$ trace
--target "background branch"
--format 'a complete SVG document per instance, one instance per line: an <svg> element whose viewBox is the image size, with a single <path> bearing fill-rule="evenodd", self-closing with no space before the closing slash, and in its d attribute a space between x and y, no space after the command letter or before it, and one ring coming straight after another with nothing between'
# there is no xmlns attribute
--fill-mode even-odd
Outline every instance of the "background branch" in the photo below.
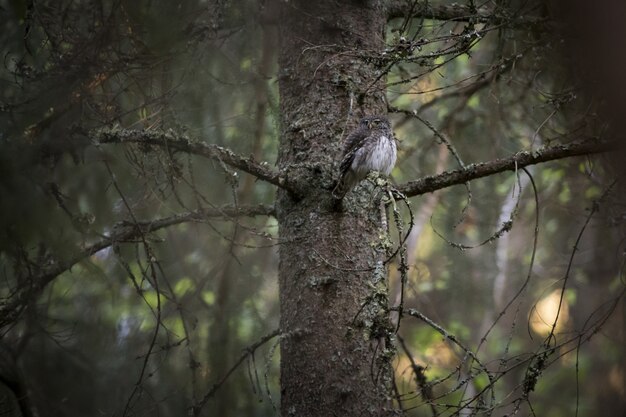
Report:
<svg viewBox="0 0 626 417"><path fill-rule="evenodd" d="M243 157L226 148L217 145L194 141L184 135L179 135L171 131L145 130L106 129L93 132L92 137L97 143L133 143L158 146L168 149L190 153L219 161L252 175L262 180L296 194L295 190L286 183L285 178L275 171L268 168L268 162L259 163L248 157Z"/></svg>
<svg viewBox="0 0 626 417"><path fill-rule="evenodd" d="M521 151L509 157L481 163L467 165L465 168L421 178L398 186L399 191L410 197L428 193L454 185L462 184L468 181L507 171L511 171L539 163L571 157L605 152L617 148L616 143L596 140L589 140L565 145L556 145L542 148L532 151Z"/></svg>
<svg viewBox="0 0 626 417"><path fill-rule="evenodd" d="M467 5L455 4L431 6L428 1L419 2L414 6L415 1L407 0L391 0L388 4L387 15L388 19L403 18L409 14L413 18L423 18L444 21L471 21L481 23L500 23L514 21L518 24L535 24L543 22L545 19L532 16L512 16L508 15L503 11L496 11L485 8L481 8L477 9Z"/></svg>
<svg viewBox="0 0 626 417"><path fill-rule="evenodd" d="M274 207L265 205L235 207L231 206L225 206L206 209L201 209L150 221L130 222L125 221L116 224L111 235L87 246L67 260L62 260L51 258L47 259L47 265L41 267L36 275L26 277L27 283L14 291L0 306L0 328L14 322L28 302L33 299L52 281L60 274L70 269L76 264L86 258L102 250L118 243L122 243L136 239L144 234L175 225L188 222L200 222L207 218L225 218L260 215L273 216L275 212Z"/></svg>
<svg viewBox="0 0 626 417"><path fill-rule="evenodd" d="M231 375L243 362L247 358L254 354L257 349L264 344L275 337L281 335L281 329L275 329L275 330L264 336L259 340L253 344L245 348L244 351L239 358L231 367L225 375L221 377L219 381L214 383L209 390L198 403L193 405L190 410L192 415L197 416L199 415L202 409L206 404L208 400L212 398L219 389L227 380Z"/></svg>

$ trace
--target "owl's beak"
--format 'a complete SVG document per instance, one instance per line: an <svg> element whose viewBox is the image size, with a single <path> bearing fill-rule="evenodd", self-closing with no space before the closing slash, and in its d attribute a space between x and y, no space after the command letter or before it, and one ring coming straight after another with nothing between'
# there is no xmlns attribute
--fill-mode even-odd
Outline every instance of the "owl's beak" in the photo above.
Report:
<svg viewBox="0 0 626 417"><path fill-rule="evenodd" d="M368 130L369 129L373 128L372 127L372 123L374 122L371 121L367 121Z"/></svg>

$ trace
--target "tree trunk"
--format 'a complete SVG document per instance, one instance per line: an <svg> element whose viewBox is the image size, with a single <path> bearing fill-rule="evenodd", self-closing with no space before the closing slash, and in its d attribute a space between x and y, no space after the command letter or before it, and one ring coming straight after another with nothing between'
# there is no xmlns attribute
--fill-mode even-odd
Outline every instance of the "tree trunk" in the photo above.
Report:
<svg viewBox="0 0 626 417"><path fill-rule="evenodd" d="M285 333L281 342L281 404L283 416L381 416L394 414L390 398L392 373L390 363L393 352L387 304L386 272L383 263L385 236L378 199L371 197L381 193L365 186L347 194L340 209L334 206L331 194L334 164L340 153L341 141L362 115L385 113L381 63L372 58L383 49L385 16L379 2L359 1L297 1L281 2L279 77L282 125L278 165L289 181L303 191L299 197L279 191L277 209L281 238L279 276L281 312L281 330Z"/></svg>

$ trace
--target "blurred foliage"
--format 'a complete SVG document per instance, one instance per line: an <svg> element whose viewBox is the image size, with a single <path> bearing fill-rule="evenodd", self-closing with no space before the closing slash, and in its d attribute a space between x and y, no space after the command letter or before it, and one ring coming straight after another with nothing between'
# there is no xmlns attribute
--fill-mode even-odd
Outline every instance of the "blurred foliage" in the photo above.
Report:
<svg viewBox="0 0 626 417"><path fill-rule="evenodd" d="M51 259L69 259L87 245L113 233L123 220L150 221L197 208L224 204L273 203L274 189L200 157L149 147L92 144L88 131L101 127L171 129L264 161L275 161L277 150L276 26L264 21L264 7L255 1L228 2L195 0L166 2L97 0L43 1L0 1L0 37L4 64L0 70L0 233L1 297L6 298L21 280L20 271L41 268ZM522 410L543 416L593 415L620 402L625 393L624 303L603 323L623 289L619 249L624 235L614 222L622 213L611 197L605 199L577 244L577 237L592 207L609 186L599 162L592 159L554 162L531 168L537 195L522 172L500 174L471 183L471 203L463 185L411 200L418 223L410 237L405 306L421 311L477 353L498 379L493 389L504 410L511 410L521 391L526 372L560 312L546 367ZM32 392L33 403L50 416L93 415L182 415L228 372L247 347L277 327L279 313L277 287L277 222L271 217L205 220L169 227L132 242L120 242L89 257L55 279L15 325L3 332L2 343L12 347ZM465 164L505 157L520 150L576 139L600 125L584 95L572 92L575 79L558 57L558 40L537 29L475 24L472 30L462 22L398 19L389 23L387 56L395 54L401 39L413 39L421 47L389 69L387 95L391 106L407 110L432 124L453 143ZM399 334L407 345L395 361L400 398L408 416L433 415L419 392L407 354L424 369L440 415L471 414L459 405L491 384L467 359L464 352L427 324L404 317ZM206 415L277 415L279 353L273 340L245 361L207 404ZM436 134L417 118L400 113L391 115L401 146L393 181L400 183L460 166ZM449 243L478 244L495 232L520 198L512 231L493 242L464 252ZM396 264L389 267L392 294L400 288ZM457 52L441 52L464 36L470 42ZM564 293L562 289L574 246L577 250ZM535 242L536 201L539 226Z"/></svg>

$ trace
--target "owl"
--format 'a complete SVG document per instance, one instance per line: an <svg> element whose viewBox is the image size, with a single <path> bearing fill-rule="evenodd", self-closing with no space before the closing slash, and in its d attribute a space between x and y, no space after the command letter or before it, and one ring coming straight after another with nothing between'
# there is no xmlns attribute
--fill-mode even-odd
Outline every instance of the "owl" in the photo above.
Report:
<svg viewBox="0 0 626 417"><path fill-rule="evenodd" d="M349 191L367 176L369 172L376 171L388 176L395 165L397 154L396 144L389 120L383 116L368 116L361 119L358 127L348 135L344 143L339 178L332 194L337 199L342 199L345 195Z"/></svg>

